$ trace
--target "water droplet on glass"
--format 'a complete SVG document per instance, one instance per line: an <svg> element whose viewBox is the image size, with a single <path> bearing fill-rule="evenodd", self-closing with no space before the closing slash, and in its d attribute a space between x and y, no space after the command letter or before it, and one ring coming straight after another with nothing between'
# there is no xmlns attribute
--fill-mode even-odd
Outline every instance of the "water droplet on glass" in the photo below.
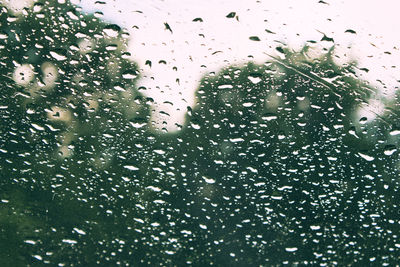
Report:
<svg viewBox="0 0 400 267"><path fill-rule="evenodd" d="M257 84L261 82L262 81L261 77L248 76L248 78L253 84Z"/></svg>
<svg viewBox="0 0 400 267"><path fill-rule="evenodd" d="M224 85L220 85L219 84L218 89L231 89L234 87L230 84L222 84Z"/></svg>
<svg viewBox="0 0 400 267"><path fill-rule="evenodd" d="M200 228L206 230L207 228L207 226L203 224L199 224Z"/></svg>
<svg viewBox="0 0 400 267"><path fill-rule="evenodd" d="M398 129L390 131L390 135L393 136L395 136L400 135L400 130L396 130Z"/></svg>
<svg viewBox="0 0 400 267"><path fill-rule="evenodd" d="M52 57L58 61L63 61L67 59L67 56L65 54L60 51L51 51L49 52Z"/></svg>
<svg viewBox="0 0 400 267"><path fill-rule="evenodd" d="M373 161L375 158L366 154L364 154L360 152L357 154L359 155L364 159L368 161Z"/></svg>
<svg viewBox="0 0 400 267"><path fill-rule="evenodd" d="M202 177L206 183L210 184L214 184L215 182L215 180L211 178L205 177L207 176L202 176Z"/></svg>
<svg viewBox="0 0 400 267"><path fill-rule="evenodd" d="M123 167L129 170L134 171L138 170L140 169L136 167L131 165L127 165L123 166Z"/></svg>
<svg viewBox="0 0 400 267"><path fill-rule="evenodd" d="M296 247L288 247L284 249L288 252L294 252L298 250L298 248Z"/></svg>
<svg viewBox="0 0 400 267"><path fill-rule="evenodd" d="M122 75L123 78L126 79L133 79L137 78L138 75L137 74L135 71L131 71L129 70L125 72Z"/></svg>
<svg viewBox="0 0 400 267"><path fill-rule="evenodd" d="M397 150L397 147L393 145L387 145L385 148L384 153L385 155L389 156L393 155Z"/></svg>
<svg viewBox="0 0 400 267"><path fill-rule="evenodd" d="M114 24L110 24L112 25L106 25L108 26L104 27L103 31L107 36L112 37L117 37L121 29L118 25Z"/></svg>

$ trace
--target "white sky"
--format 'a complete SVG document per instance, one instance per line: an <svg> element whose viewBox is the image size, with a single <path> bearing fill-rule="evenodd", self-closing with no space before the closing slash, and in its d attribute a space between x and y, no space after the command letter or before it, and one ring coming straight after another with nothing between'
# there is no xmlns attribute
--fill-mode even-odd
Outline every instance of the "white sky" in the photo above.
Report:
<svg viewBox="0 0 400 267"><path fill-rule="evenodd" d="M175 122L182 124L186 106L193 106L193 96L201 78L208 72L220 70L222 67L234 64L242 64L251 60L261 64L269 59L264 53L274 53L274 49L281 42L296 50L300 49L307 40L320 41L324 34L334 39L338 49L339 63L354 59L358 60L360 68L369 68L369 73L358 73L373 85L380 88L385 95L392 95L400 80L398 72L400 57L400 21L397 14L400 9L400 0L362 0L340 1L324 0L329 4L318 3L318 0L282 0L278 1L232 0L108 0L99 1L92 0L72 1L81 6L85 12L101 11L104 15L103 19L124 26L131 34L129 48L134 60L140 65L143 77L139 84L148 88L143 93L154 98L161 105L156 108L170 113L168 127L171 131ZM225 18L229 12L236 12L240 20ZM249 36L257 36L262 40L258 42L249 40ZM165 29L165 21L171 26L173 33ZM331 46L331 42L318 42L320 46ZM354 30L358 34L344 33L348 29ZM197 17L202 18L203 22L192 22ZM152 67L145 65L146 60L152 61ZM165 60L168 64L157 64L161 60ZM173 105L161 103L169 100ZM267 33L266 29L277 34ZM178 72L172 69L177 66Z"/></svg>

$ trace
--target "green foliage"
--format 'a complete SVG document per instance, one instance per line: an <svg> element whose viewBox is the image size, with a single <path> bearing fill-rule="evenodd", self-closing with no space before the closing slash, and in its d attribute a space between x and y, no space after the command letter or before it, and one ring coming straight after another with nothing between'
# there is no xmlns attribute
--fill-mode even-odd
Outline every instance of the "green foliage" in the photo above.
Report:
<svg viewBox="0 0 400 267"><path fill-rule="evenodd" d="M392 133L399 128L398 99L393 101L379 120L368 122L359 119L358 110L375 95L375 90L357 78L353 70L355 63L344 67L336 65L330 51L316 59L309 59L307 46L301 53L279 48L281 58L274 58L262 65L230 66L219 73L204 78L196 95L197 105L188 111L187 122L183 130L172 135L158 135L149 130L149 100L140 95L134 84L139 75L126 50L127 34L119 26L103 22L91 15L81 13L77 7L61 1L36 1L33 8L14 15L6 6L1 6L0 31L1 94L0 99L0 265L64 264L70 266L115 265L157 265L236 266L325 264L352 265L369 265L372 257L379 263L396 263L399 240L398 202L398 137ZM237 18L234 11L226 17Z"/></svg>
<svg viewBox="0 0 400 267"><path fill-rule="evenodd" d="M120 205L120 214L126 203L132 202L143 194L142 186L125 181L121 177L131 177L132 171L125 169L120 165L143 165L147 152L138 151L137 145L151 137L146 131L149 112L145 98L140 95L135 86L138 74L136 65L129 60L129 55L126 51L127 34L120 27L103 22L93 16L81 13L78 8L68 2L63 4L59 1L35 1L34 7L23 10L22 14L13 14L5 5L0 5L0 31L3 37L0 41L1 82L0 111L0 176L0 198L9 202L0 204L0 213L2 217L1 232L6 234L0 243L8 248L0 250L3 266L9 266L13 259L20 260L21 265L38 260L32 255L43 255L46 250L54 261L76 263L81 261L93 263L97 260L90 248L81 247L79 254L77 248L61 240L70 239L74 227L86 228L98 238L104 233L108 233L116 222L108 217L106 212L109 208L118 213L112 205ZM88 241L82 241L87 246L94 246L97 240ZM36 245L26 244L23 240L35 240ZM97 220L102 222L97 227Z"/></svg>
<svg viewBox="0 0 400 267"><path fill-rule="evenodd" d="M1 132L2 136L1 147L6 153L2 160L3 173L12 176L7 178L12 180L17 172L18 179L35 172L35 176L53 172L54 166L67 159L75 163L69 167L69 172L78 173L84 168L109 166L115 158L115 150L124 146L124 140L144 139L144 135L134 127L137 122L146 122L149 114L143 98L136 90L135 84L138 74L135 64L128 60L129 53L125 52L127 34L116 25L109 25L90 15L85 15L79 12L76 7L68 3L61 4L56 1L36 1L32 10L28 10L25 15L14 15L3 5L1 16L1 32L7 37L1 40L1 51L0 56L3 67L1 71L2 87ZM116 128L125 130L116 135L112 133ZM12 168L20 166L17 171ZM35 170L31 169L41 166Z"/></svg>
<svg viewBox="0 0 400 267"><path fill-rule="evenodd" d="M265 262L272 264L281 264L285 261L301 264L308 262L314 264L337 262L343 264L368 263L370 255L383 260L387 255L384 248L394 248L398 238L390 234L399 230L396 220L397 198L399 170L393 167L399 156L385 154L385 148L394 141L387 138L387 124L374 123L369 126L360 124L356 112L375 91L367 85L355 78L352 66L340 67L335 64L329 53L316 60L309 60L305 53L284 52L284 59L275 59L263 65L249 64L243 67L229 67L216 76L204 79L197 94L198 104L189 114L187 126L178 137L179 142L171 141L170 146L179 148L174 156L178 173L183 173L176 194L187 205L181 208L193 218L181 226L187 229L197 229L193 234L196 238L183 247L193 246L192 254L196 255L194 263L223 265L228 262L240 265L255 265ZM366 127L374 127L375 137L371 137ZM207 229L199 228L199 224L207 225ZM395 260L394 253L390 255L390 261ZM348 251L351 246L361 248Z"/></svg>

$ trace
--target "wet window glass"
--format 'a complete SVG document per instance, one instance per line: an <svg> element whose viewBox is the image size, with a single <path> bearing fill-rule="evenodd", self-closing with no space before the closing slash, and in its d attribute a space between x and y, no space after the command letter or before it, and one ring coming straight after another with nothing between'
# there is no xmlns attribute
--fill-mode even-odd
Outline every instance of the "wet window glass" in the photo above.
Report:
<svg viewBox="0 0 400 267"><path fill-rule="evenodd" d="M371 1L253 1L103 0L0 0L0 266L192 266L393 266L400 261L400 162L399 158L400 118L399 70L400 50L396 1L379 2Z"/></svg>

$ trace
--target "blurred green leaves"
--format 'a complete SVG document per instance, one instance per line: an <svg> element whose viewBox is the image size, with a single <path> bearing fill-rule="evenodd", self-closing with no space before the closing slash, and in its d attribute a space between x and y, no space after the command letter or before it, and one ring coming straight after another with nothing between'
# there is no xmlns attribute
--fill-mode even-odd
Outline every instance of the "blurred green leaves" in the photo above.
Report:
<svg viewBox="0 0 400 267"><path fill-rule="evenodd" d="M345 66L336 65L332 51L326 51L317 57L310 57L310 46L297 53L278 46L279 55L262 65L229 66L217 74L204 77L196 94L197 106L189 108L185 127L178 133L162 135L150 129L148 100L138 92L135 83L140 76L136 65L130 61L126 46L128 33L117 25L102 22L93 15L84 14L74 5L60 1L37 1L30 7L15 15L2 4L0 18L1 95L0 100L0 174L0 253L3 265L48 263L70 265L224 265L231 264L239 266L297 264L370 264L370 257L383 264L396 263L399 240L398 203L398 169L399 98L385 101L386 109L373 120L360 116L360 112L379 92L355 76L355 63ZM230 12L226 18L237 18L236 12ZM326 42L334 40L324 36Z"/></svg>
<svg viewBox="0 0 400 267"><path fill-rule="evenodd" d="M389 234L399 229L396 213L399 170L396 166L399 158L384 152L389 147L398 146L398 142L390 138L388 121L378 119L368 123L360 119L359 111L370 98L376 94L375 90L355 76L352 65L341 67L334 63L334 59L329 51L314 59L307 57L308 47L298 53L283 49L284 59L275 57L263 65L249 64L243 67L231 66L221 71L217 76L204 78L197 94L197 105L188 115L186 128L171 141L170 147L179 147L173 157L180 165L177 172L182 174L176 195L186 203L185 209L194 219L180 225L186 229L198 229L192 234L197 238L190 244L198 256L194 262L221 265L227 262L240 265L254 265L267 262L274 265L289 262L293 264L369 263L368 255L374 255L385 263L395 259L395 253L389 255L376 247L395 247L399 237ZM220 240L204 247L205 240ZM351 245L362 249L346 252ZM199 228L198 224L207 225L206 230ZM204 258L204 255L219 255L214 257ZM210 179L216 182L207 183Z"/></svg>

